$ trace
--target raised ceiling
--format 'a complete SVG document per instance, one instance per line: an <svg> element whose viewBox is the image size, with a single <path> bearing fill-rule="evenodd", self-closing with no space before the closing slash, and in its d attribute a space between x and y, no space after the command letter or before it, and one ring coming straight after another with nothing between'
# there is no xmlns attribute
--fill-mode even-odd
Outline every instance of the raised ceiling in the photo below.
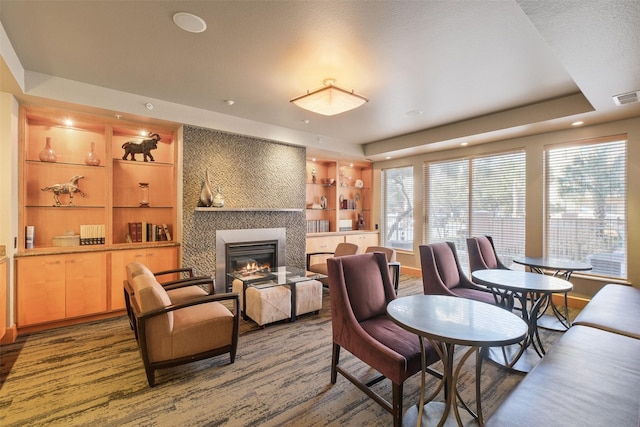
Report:
<svg viewBox="0 0 640 427"><path fill-rule="evenodd" d="M310 151L342 152L375 160L447 148L464 141L476 143L559 129L580 118L589 124L640 115L640 103L616 107L611 96L640 90L640 1L365 1L0 1L0 21L4 29L2 89L26 100L40 97L62 102L79 103L101 112L115 112L214 127L223 130L308 146ZM328 118L296 107L288 100L320 86L325 78L334 78L339 86L357 91L371 100L361 108ZM181 31L171 19L175 12L192 12L207 21L207 30L197 34ZM19 66L11 64L11 52L16 55ZM155 105L152 111L144 107L147 101ZM7 79L7 67L11 69L13 79Z"/></svg>

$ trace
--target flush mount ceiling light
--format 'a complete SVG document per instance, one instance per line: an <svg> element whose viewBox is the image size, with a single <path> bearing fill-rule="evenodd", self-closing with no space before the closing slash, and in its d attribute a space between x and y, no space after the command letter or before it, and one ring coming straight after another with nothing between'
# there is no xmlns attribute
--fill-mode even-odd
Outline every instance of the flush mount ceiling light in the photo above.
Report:
<svg viewBox="0 0 640 427"><path fill-rule="evenodd" d="M352 91L345 90L335 86L335 79L326 79L323 81L324 87L295 98L290 101L299 107L323 115L330 116L342 113L356 108L369 101L367 98L356 94Z"/></svg>
<svg viewBox="0 0 640 427"><path fill-rule="evenodd" d="M185 12L178 12L173 15L173 20L175 24L183 30L188 32L195 33L200 33L205 31L207 27L206 22L201 18L193 14Z"/></svg>

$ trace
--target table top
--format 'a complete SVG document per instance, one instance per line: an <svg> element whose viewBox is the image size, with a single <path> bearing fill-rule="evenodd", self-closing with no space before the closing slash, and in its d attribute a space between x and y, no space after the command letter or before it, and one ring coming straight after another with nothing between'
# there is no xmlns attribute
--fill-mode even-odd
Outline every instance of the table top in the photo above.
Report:
<svg viewBox="0 0 640 427"><path fill-rule="evenodd" d="M387 313L391 320L403 328L419 335L442 342L473 346L492 346L513 344L522 341L528 330L527 324L518 316L500 307L474 300L458 297L438 295L414 295L397 298L387 305Z"/></svg>
<svg viewBox="0 0 640 427"><path fill-rule="evenodd" d="M228 273L228 276L241 281L245 284L250 285L268 284L275 285L286 285L306 281L327 278L323 274L312 272L297 268L282 266L266 270L247 273L233 272L235 273Z"/></svg>
<svg viewBox="0 0 640 427"><path fill-rule="evenodd" d="M529 272L498 269L486 269L484 270L477 270L472 273L472 277L475 282L485 286L503 289L518 292L566 293L572 291L573 285L568 281L555 277Z"/></svg>
<svg viewBox="0 0 640 427"><path fill-rule="evenodd" d="M591 264L571 260L556 258L534 257L513 258L513 262L519 264L538 268L567 271L587 271L592 269Z"/></svg>

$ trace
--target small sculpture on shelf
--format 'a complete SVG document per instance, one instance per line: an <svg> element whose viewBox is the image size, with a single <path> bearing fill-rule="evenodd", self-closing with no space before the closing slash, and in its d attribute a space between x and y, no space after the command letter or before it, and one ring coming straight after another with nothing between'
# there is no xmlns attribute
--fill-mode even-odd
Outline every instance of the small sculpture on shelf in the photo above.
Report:
<svg viewBox="0 0 640 427"><path fill-rule="evenodd" d="M100 164L100 159L96 152L95 146L95 142L91 142L90 146L90 150L87 154L85 158L85 164L89 165L90 166L99 166Z"/></svg>
<svg viewBox="0 0 640 427"><path fill-rule="evenodd" d="M356 226L357 231L358 230L365 230L365 225L364 214L360 213L358 213L358 218Z"/></svg>
<svg viewBox="0 0 640 427"><path fill-rule="evenodd" d="M312 183L315 184L317 183L317 173L315 168L316 167L312 168L311 173L312 179Z"/></svg>
<svg viewBox="0 0 640 427"><path fill-rule="evenodd" d="M140 182L139 184L138 184L141 191L141 199L139 205L141 207L149 207L149 183Z"/></svg>
<svg viewBox="0 0 640 427"><path fill-rule="evenodd" d="M202 184L198 205L200 207L211 207L213 203L213 199L214 197L211 185L208 168L205 174L205 179Z"/></svg>
<svg viewBox="0 0 640 427"><path fill-rule="evenodd" d="M56 184L42 188L41 191L49 191L53 192L55 204L54 206L61 206L61 203L59 197L60 194L69 194L69 201L68 206L72 206L73 198L75 193L79 193L83 197L85 197L85 193L80 190L78 186L78 181L84 177L80 175L76 175L70 179L67 183Z"/></svg>
<svg viewBox="0 0 640 427"><path fill-rule="evenodd" d="M153 163L154 159L151 154L151 150L157 149L157 142L160 141L161 137L158 133L149 133L149 139L146 139L140 142L130 141L123 144L121 148L125 149L125 153L121 159L126 160L129 155L131 160L136 161L135 154L143 153L143 159L146 163L149 158Z"/></svg>

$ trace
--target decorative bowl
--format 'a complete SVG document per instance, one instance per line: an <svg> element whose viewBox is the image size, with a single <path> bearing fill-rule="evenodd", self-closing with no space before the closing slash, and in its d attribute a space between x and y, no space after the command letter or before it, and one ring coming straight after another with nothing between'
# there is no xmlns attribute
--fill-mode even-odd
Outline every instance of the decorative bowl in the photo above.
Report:
<svg viewBox="0 0 640 427"><path fill-rule="evenodd" d="M335 179L333 178L322 178L321 180L322 184L327 185L333 185L335 181Z"/></svg>

